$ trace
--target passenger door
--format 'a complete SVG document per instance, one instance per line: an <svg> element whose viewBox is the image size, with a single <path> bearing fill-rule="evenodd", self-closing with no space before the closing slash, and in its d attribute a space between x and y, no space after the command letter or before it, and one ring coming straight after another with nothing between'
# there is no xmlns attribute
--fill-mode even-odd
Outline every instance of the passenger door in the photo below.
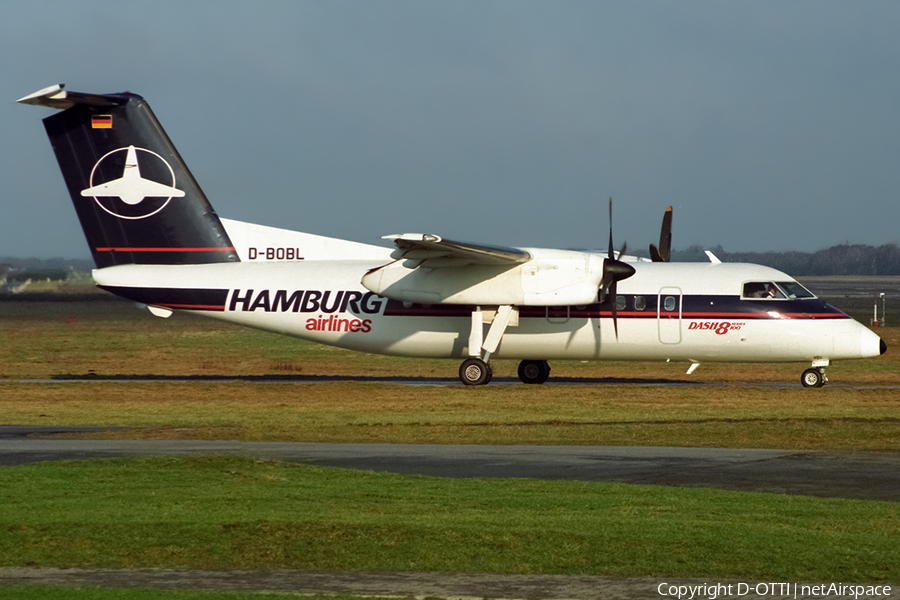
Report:
<svg viewBox="0 0 900 600"><path fill-rule="evenodd" d="M658 325L658 333L660 342L664 344L677 344L681 342L682 296L681 289L676 287L665 287L660 289L658 297L657 309Z"/></svg>

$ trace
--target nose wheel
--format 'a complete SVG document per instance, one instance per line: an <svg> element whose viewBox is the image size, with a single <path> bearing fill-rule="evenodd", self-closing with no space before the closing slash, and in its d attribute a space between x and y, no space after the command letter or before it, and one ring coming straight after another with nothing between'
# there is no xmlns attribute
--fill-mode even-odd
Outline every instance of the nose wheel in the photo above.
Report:
<svg viewBox="0 0 900 600"><path fill-rule="evenodd" d="M811 368L804 371L801 377L801 382L804 387L811 387L820 388L826 383L827 379L823 368L819 367L820 368Z"/></svg>

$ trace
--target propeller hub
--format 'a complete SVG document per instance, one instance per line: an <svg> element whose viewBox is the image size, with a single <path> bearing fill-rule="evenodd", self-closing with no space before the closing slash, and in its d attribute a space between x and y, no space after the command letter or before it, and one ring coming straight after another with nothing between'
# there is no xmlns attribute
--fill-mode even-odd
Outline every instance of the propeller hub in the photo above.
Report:
<svg viewBox="0 0 900 600"><path fill-rule="evenodd" d="M620 281L628 278L635 274L635 269L632 265L616 259L607 259L604 262L604 272L603 277L604 281Z"/></svg>

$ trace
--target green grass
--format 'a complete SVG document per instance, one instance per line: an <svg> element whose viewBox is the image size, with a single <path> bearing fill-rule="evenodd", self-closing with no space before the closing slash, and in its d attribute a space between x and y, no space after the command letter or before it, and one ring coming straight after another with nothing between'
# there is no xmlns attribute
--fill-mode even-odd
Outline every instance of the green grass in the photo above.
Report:
<svg viewBox="0 0 900 600"><path fill-rule="evenodd" d="M897 386L900 382L900 327L880 330L890 344L888 353L876 359L842 363L829 370L835 384L815 391L799 387L799 365L703 365L692 377L684 376L684 364L553 361L553 376L621 378L621 385L494 385L467 389L455 382L458 361L384 357L338 349L184 314L160 320L126 302L21 303L0 301L0 379L44 379L67 373L190 375L316 375L448 377L452 385L409 386L386 383L334 382L303 383L145 382L97 382L74 384L1 382L0 411L7 423L46 425L107 425L131 428L111 435L120 437L352 442L632 445L900 450ZM735 385L664 387L642 383L657 378ZM494 362L495 377L515 377L516 361ZM841 384L888 387L861 389L841 388ZM759 383L794 384L773 388Z"/></svg>
<svg viewBox="0 0 900 600"><path fill-rule="evenodd" d="M718 491L592 483L515 480L450 480L337 470L228 458L202 457L53 463L0 468L0 564L25 566L392 570L714 577L785 581L900 581L897 504ZM263 440L705 446L900 450L896 389L842 389L839 384L892 386L900 382L900 328L882 329L891 350L879 359L837 364L828 371L836 385L819 390L757 386L757 382L797 384L799 365L706 365L689 378L680 364L553 362L553 376L625 378L627 385L491 386L482 389L347 382L269 384L193 382L51 384L6 382L0 383L0 411L6 423L129 426L121 437L149 437ZM0 302L0 378L41 379L65 373L193 375L296 374L455 377L458 361L403 359L355 353L185 315L158 320L126 303L47 303L43 306ZM57 597L136 597L133 591L65 587ZM654 378L734 383L726 386L662 388L639 383ZM495 376L515 376L515 362L497 361ZM0 592L27 598L18 586L0 586Z"/></svg>
<svg viewBox="0 0 900 600"><path fill-rule="evenodd" d="M0 600L212 600L276 600L290 598L297 598L297 594L265 592L255 593L235 592L178 590L173 589L111 588L90 586L56 585L0 585ZM304 600L379 600L373 597L361 597L341 595L303 595Z"/></svg>
<svg viewBox="0 0 900 600"><path fill-rule="evenodd" d="M198 382L119 382L41 383L0 381L0 412L7 423L42 425L94 425L129 428L91 436L125 438L229 439L255 441L620 445L896 450L900 449L898 397L895 389L820 389L721 386L673 388L637 385L578 385L556 386L497 385L474 389L458 385L409 386L385 383L332 382L298 383Z"/></svg>
<svg viewBox="0 0 900 600"><path fill-rule="evenodd" d="M462 388L455 379L459 361L385 357L338 349L184 314L160 320L126 302L21 303L0 302L0 379L45 379L62 374L154 374L168 376L289 375L447 377L453 385L420 386L347 382L261 384L253 383L191 382L49 384L4 382L0 391L0 412L7 422L42 425L105 425L130 427L118 437L168 437L218 439L353 442L641 445L824 449L900 450L897 386L900 382L900 327L881 330L889 345L888 353L876 359L841 363L828 369L835 384L819 390L802 389L797 381L803 365L704 364L692 377L684 374L685 365L673 363L553 361L553 377L619 378L622 385L492 385L477 389ZM664 387L643 384L659 378L680 381L724 383L735 385ZM495 377L515 377L516 361L495 361ZM842 384L885 388L843 389ZM791 384L787 388L760 384Z"/></svg>
<svg viewBox="0 0 900 600"><path fill-rule="evenodd" d="M366 472L220 457L172 457L39 464L0 468L0 564L24 566L146 568L353 570L585 574L619 576L694 576L785 581L900 581L900 515L891 503L633 485L511 479L447 479Z"/></svg>

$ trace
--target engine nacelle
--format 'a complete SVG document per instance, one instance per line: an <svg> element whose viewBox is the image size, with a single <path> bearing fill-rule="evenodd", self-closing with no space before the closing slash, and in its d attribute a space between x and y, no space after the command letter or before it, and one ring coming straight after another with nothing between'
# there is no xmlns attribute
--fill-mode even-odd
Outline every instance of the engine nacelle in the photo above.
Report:
<svg viewBox="0 0 900 600"><path fill-rule="evenodd" d="M543 306L586 305L596 302L599 284L602 277L604 257L591 253L528 248L534 258L524 263L513 265L487 265L441 266L429 267L427 260L400 260L371 271L362 278L362 286L382 296L400 301L430 304L445 303L449 304Z"/></svg>

